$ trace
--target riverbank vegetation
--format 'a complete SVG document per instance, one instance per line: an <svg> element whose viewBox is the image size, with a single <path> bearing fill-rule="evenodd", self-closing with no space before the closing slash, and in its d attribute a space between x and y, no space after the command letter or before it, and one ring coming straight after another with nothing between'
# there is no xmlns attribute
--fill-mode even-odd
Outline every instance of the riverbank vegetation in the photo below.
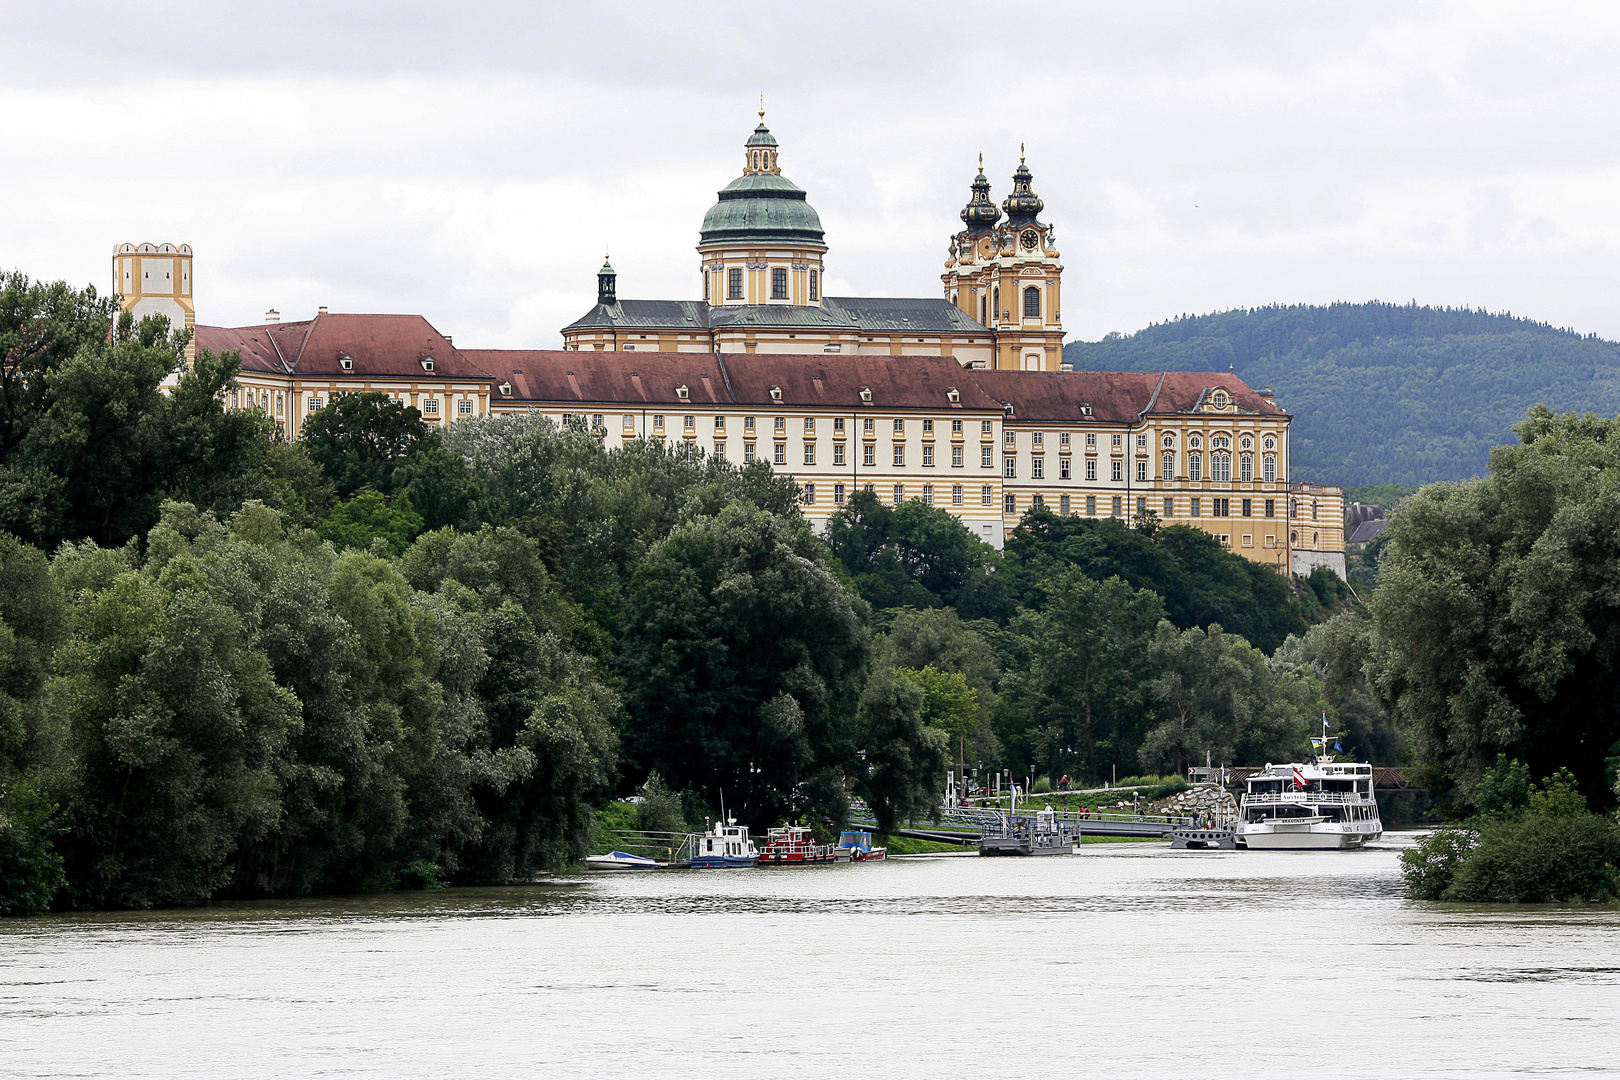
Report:
<svg viewBox="0 0 1620 1080"><path fill-rule="evenodd" d="M1253 764L1297 758L1324 713L1353 755L1401 764L1415 744L1444 797L1465 808L1489 754L1514 753L1544 776L1567 763L1587 792L1615 735L1604 584L1611 539L1607 423L1536 415L1518 457L1503 453L1501 487L1424 489L1392 521L1382 587L1366 608L1328 574L1295 585L1182 526L1028 514L1001 552L978 541L944 509L854 495L819 536L802 514L795 485L760 462L740 466L651 440L608 451L591 431L528 415L460 421L442 431L384 393L344 395L286 444L269 415L221 408L237 358L201 353L170 394L157 391L186 344L154 320L132 323L95 295L9 277L0 289L0 911L134 906L512 879L567 866L591 846L602 806L639 790L638 828L680 832L725 808L757 831L791 818L834 831L858 796L885 833L936 804L951 762L1094 787L1112 775L1181 774L1189 763Z"/></svg>

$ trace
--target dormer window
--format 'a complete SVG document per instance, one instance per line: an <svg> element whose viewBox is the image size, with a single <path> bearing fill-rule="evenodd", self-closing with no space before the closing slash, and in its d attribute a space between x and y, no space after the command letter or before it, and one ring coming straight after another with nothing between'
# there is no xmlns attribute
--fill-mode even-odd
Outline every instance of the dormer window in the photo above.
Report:
<svg viewBox="0 0 1620 1080"><path fill-rule="evenodd" d="M422 359L421 364L424 371L430 373L434 371L435 367L435 360L430 356Z"/></svg>
<svg viewBox="0 0 1620 1080"><path fill-rule="evenodd" d="M782 400L782 391L780 386L773 386L770 390L770 396L773 401L778 401Z"/></svg>
<svg viewBox="0 0 1620 1080"><path fill-rule="evenodd" d="M953 387L948 389L947 394L947 398L951 403L956 404L960 402L961 396L957 388Z"/></svg>
<svg viewBox="0 0 1620 1080"><path fill-rule="evenodd" d="M344 354L339 357L340 367L346 371L352 371L354 367L354 361L351 355Z"/></svg>
<svg viewBox="0 0 1620 1080"><path fill-rule="evenodd" d="M1092 407L1088 404L1082 404L1080 407L1080 415L1088 417L1092 415Z"/></svg>
<svg viewBox="0 0 1620 1080"><path fill-rule="evenodd" d="M499 384L498 388L503 396L510 397L512 392L512 385L509 381Z"/></svg>
<svg viewBox="0 0 1620 1080"><path fill-rule="evenodd" d="M871 404L872 400L872 390L868 387L862 387L859 392L859 395L863 403Z"/></svg>
<svg viewBox="0 0 1620 1080"><path fill-rule="evenodd" d="M1228 396L1224 390L1218 389L1211 394L1210 401L1212 407L1216 409L1226 409L1228 402Z"/></svg>
<svg viewBox="0 0 1620 1080"><path fill-rule="evenodd" d="M676 387L677 396L681 401L689 400L690 394L689 387L685 383Z"/></svg>

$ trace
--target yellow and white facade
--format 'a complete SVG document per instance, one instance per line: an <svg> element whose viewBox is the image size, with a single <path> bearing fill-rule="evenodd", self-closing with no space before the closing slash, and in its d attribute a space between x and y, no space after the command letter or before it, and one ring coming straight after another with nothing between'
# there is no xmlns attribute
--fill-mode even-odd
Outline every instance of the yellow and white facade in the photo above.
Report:
<svg viewBox="0 0 1620 1080"><path fill-rule="evenodd" d="M112 258L113 294L119 298L122 308L138 320L154 315L167 317L171 330L194 331L196 323L193 293L193 252L190 244L148 243L122 243L115 246ZM195 343L187 345L185 356L188 367L195 359Z"/></svg>

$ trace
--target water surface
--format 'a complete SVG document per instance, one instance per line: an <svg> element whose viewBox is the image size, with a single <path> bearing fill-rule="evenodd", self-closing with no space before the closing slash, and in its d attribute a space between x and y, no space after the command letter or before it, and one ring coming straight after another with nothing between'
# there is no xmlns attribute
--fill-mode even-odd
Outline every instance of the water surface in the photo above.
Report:
<svg viewBox="0 0 1620 1080"><path fill-rule="evenodd" d="M0 921L0 1076L127 1077L724 1077L1205 1076L1459 1077L1620 1073L1620 911L1610 908L1469 909L1400 899L1396 834L1369 852L1174 852L1159 844L1088 845L1076 856L1033 859L919 858L856 866L584 876L546 885Z"/></svg>

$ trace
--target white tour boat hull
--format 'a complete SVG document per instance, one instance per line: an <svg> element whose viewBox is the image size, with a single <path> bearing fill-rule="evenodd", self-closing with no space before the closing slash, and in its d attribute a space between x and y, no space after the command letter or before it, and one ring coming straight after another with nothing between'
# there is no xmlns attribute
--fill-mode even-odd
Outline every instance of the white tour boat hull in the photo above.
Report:
<svg viewBox="0 0 1620 1080"><path fill-rule="evenodd" d="M1252 850L1340 850L1360 847L1380 836L1382 832L1344 831L1334 827L1331 831L1319 825L1281 826L1245 824L1239 827L1234 839L1237 844Z"/></svg>

